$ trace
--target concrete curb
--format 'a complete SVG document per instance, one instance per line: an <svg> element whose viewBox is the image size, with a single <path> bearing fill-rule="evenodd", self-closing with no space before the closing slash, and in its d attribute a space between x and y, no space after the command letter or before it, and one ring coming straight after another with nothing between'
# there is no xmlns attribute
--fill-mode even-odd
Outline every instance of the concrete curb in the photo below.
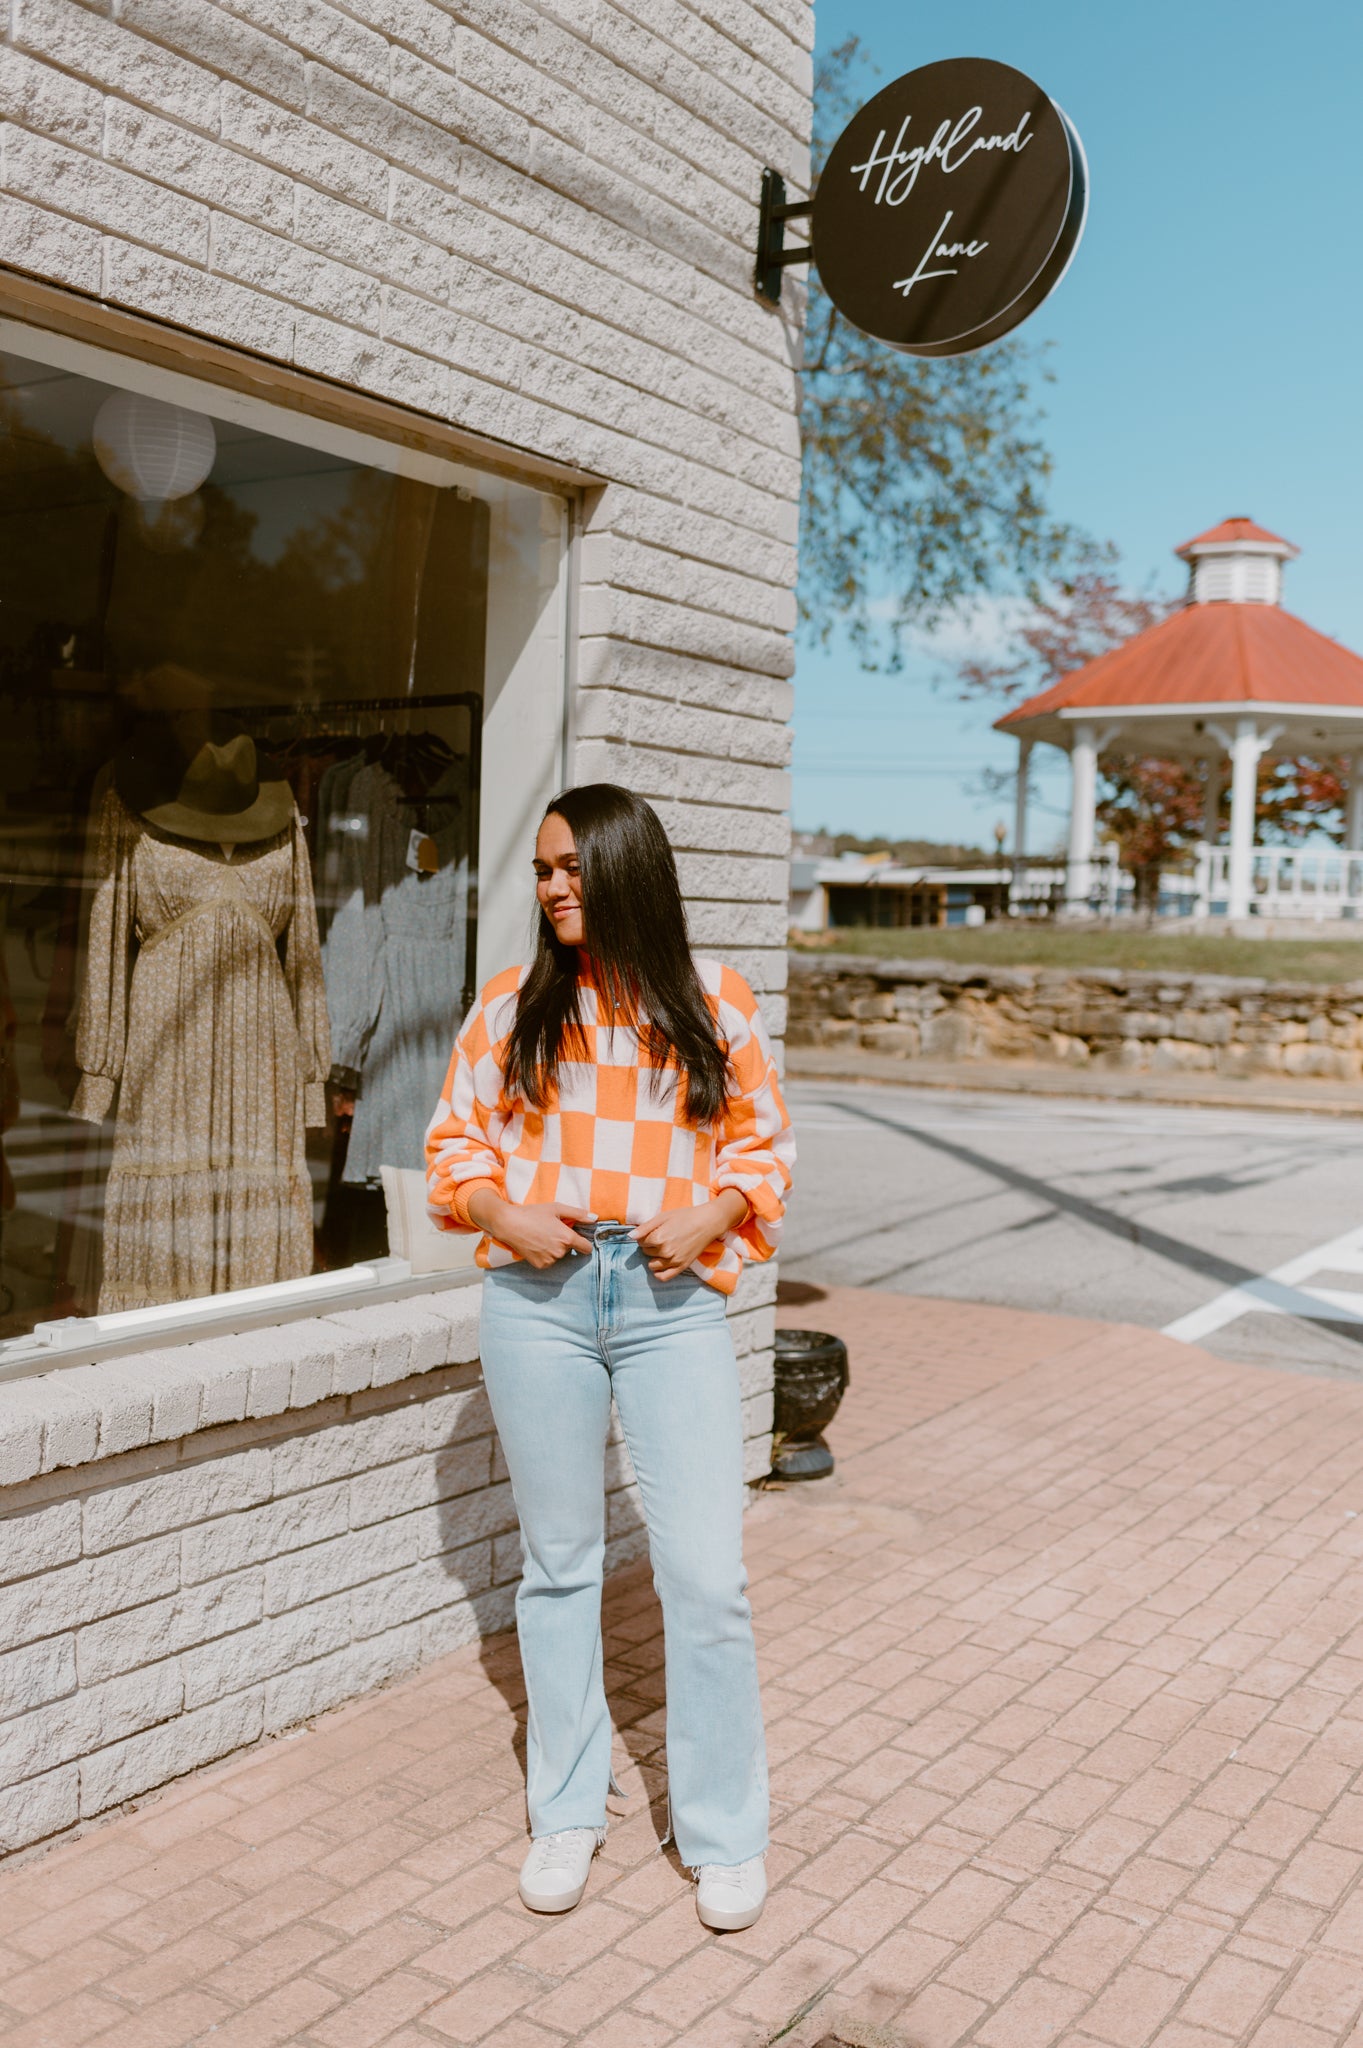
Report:
<svg viewBox="0 0 1363 2048"><path fill-rule="evenodd" d="M1363 1118L1363 1090L1351 1084L1301 1081L1286 1088L1274 1081L1236 1083L1213 1077L1105 1073L1020 1062L984 1061L934 1062L859 1051L842 1055L821 1048L787 1048L786 1071L788 1078L828 1082L890 1084L964 1093L1005 1093L1113 1101L1135 1101L1216 1109Z"/></svg>

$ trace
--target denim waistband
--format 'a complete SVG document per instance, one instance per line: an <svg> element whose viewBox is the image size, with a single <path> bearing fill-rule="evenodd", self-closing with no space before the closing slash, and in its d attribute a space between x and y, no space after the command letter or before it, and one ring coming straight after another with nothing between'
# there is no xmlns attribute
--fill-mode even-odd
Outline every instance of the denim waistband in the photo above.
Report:
<svg viewBox="0 0 1363 2048"><path fill-rule="evenodd" d="M576 1234L598 1241L612 1241L632 1238L634 1230L637 1226L612 1220L598 1220L591 1222L572 1224Z"/></svg>

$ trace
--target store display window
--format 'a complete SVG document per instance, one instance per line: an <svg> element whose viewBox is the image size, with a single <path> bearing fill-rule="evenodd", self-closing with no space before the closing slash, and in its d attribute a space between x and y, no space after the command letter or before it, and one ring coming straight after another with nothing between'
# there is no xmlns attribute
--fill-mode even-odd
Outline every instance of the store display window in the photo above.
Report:
<svg viewBox="0 0 1363 2048"><path fill-rule="evenodd" d="M477 976L478 867L488 643L491 507L471 489L357 458L353 449L313 445L183 401L121 386L116 356L108 379L6 350L0 354L0 1055L0 1361L40 1327L291 1283L388 1254L383 1168L420 1169L423 1134Z"/></svg>

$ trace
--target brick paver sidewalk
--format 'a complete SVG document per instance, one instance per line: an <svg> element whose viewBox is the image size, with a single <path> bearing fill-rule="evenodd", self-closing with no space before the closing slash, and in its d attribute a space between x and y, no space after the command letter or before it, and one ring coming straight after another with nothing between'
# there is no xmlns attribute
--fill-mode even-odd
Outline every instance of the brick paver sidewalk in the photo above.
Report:
<svg viewBox="0 0 1363 2048"><path fill-rule="evenodd" d="M784 1317L844 1332L853 1346L854 1386L835 1431L836 1479L766 1497L749 1525L773 1764L773 1898L755 1930L716 1939L698 1927L689 1885L657 1843L662 1643L651 1591L640 1572L615 1581L608 1600L612 1692L626 1800L581 1909L557 1923L525 1915L514 1896L524 1841L515 1647L505 1638L468 1650L302 1733L206 1772L45 1856L0 1872L0 2031L7 2048L136 2048L494 2044L494 2048L644 2048L883 2040L925 2048L1145 2048L1363 2048L1363 1613L1363 1387L1230 1365L1142 1331L885 1295L831 1294Z"/></svg>

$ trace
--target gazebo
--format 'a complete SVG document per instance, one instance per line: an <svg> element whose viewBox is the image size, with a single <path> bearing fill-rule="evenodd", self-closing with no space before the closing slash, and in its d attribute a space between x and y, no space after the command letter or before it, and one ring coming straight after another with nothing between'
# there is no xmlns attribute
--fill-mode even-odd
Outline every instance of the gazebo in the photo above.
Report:
<svg viewBox="0 0 1363 2048"><path fill-rule="evenodd" d="M1282 569L1300 550L1244 516L1227 519L1174 550L1191 567L1187 601L1171 615L1011 710L995 724L1019 740L1015 853L1025 853L1027 770L1031 749L1037 742L1061 747L1070 753L1072 780L1066 899L1077 910L1089 903L1094 849L1098 760L1156 756L1206 764L1204 909L1219 895L1230 919L1247 917L1254 893L1256 788L1260 760L1305 755L1348 756L1347 847L1363 850L1363 659L1281 607ZM1223 854L1215 846L1227 763L1231 789L1229 847ZM1363 875L1363 851L1353 854L1352 871Z"/></svg>

